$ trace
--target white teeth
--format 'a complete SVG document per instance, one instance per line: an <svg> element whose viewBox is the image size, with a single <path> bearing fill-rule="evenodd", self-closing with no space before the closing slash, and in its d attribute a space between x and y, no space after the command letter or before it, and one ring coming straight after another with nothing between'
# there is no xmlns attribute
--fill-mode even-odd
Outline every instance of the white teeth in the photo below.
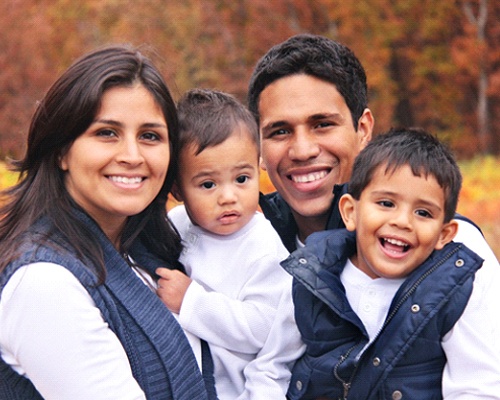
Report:
<svg viewBox="0 0 500 400"><path fill-rule="evenodd" d="M322 178L326 176L327 175L327 171L319 171L321 172L316 172L304 175L292 175L291 177L294 182L299 183L305 183L314 181Z"/></svg>
<svg viewBox="0 0 500 400"><path fill-rule="evenodd" d="M386 238L385 241L391 244L403 247L408 245L406 243L399 240L390 238Z"/></svg>
<svg viewBox="0 0 500 400"><path fill-rule="evenodd" d="M142 178L141 177L137 177L131 178L119 176L110 176L110 180L111 180L118 183L129 184L136 184L141 182L142 180Z"/></svg>

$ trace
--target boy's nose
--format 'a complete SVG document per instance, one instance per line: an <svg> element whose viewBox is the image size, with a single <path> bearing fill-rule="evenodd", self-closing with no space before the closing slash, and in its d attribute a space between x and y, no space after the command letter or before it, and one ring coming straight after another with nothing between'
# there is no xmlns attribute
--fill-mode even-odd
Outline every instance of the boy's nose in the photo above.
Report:
<svg viewBox="0 0 500 400"><path fill-rule="evenodd" d="M232 188L225 186L227 187L222 187L220 192L219 199L219 204L225 204L234 203L237 201L237 197L235 192Z"/></svg>
<svg viewBox="0 0 500 400"><path fill-rule="evenodd" d="M392 223L401 229L407 229L411 228L413 215L412 212L404 210L400 210L399 212L395 212L393 216Z"/></svg>

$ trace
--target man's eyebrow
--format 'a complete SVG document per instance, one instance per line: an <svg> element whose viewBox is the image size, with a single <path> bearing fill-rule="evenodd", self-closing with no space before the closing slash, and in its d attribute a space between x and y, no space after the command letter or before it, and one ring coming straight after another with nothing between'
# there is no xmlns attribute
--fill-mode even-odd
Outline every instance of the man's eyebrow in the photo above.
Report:
<svg viewBox="0 0 500 400"><path fill-rule="evenodd" d="M288 124L285 120L280 120L276 121L272 121L269 123L263 126L262 125L262 130L265 131L271 130L277 128L285 126Z"/></svg>
<svg viewBox="0 0 500 400"><path fill-rule="evenodd" d="M320 113L314 114L308 117L308 121L313 121L328 119L332 119L337 121L340 122L345 120L345 117L340 113L335 113Z"/></svg>

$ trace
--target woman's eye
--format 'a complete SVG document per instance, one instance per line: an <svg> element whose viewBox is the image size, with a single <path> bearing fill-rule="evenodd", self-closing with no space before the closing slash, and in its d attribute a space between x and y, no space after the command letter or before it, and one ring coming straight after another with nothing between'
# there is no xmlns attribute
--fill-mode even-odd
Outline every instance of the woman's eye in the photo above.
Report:
<svg viewBox="0 0 500 400"><path fill-rule="evenodd" d="M207 181L209 182L204 182L201 184L201 188L202 187L206 189L210 189L214 187L215 185L215 183L213 182Z"/></svg>
<svg viewBox="0 0 500 400"><path fill-rule="evenodd" d="M242 184L249 180L249 176L245 175L241 175L236 178L236 181L241 184Z"/></svg>
<svg viewBox="0 0 500 400"><path fill-rule="evenodd" d="M159 141L161 136L154 132L146 132L141 135L141 138L150 141Z"/></svg>
<svg viewBox="0 0 500 400"><path fill-rule="evenodd" d="M105 137L109 137L116 136L116 132L110 129L102 129L97 132L97 136Z"/></svg>

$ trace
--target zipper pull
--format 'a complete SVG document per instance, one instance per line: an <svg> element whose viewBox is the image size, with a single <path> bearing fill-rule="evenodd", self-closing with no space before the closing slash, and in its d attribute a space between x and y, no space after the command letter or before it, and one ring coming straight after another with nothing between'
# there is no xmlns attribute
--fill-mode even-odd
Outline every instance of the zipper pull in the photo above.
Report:
<svg viewBox="0 0 500 400"><path fill-rule="evenodd" d="M347 396L351 385L350 383L344 383L346 382L342 383L344 390L344 400L347 400Z"/></svg>

